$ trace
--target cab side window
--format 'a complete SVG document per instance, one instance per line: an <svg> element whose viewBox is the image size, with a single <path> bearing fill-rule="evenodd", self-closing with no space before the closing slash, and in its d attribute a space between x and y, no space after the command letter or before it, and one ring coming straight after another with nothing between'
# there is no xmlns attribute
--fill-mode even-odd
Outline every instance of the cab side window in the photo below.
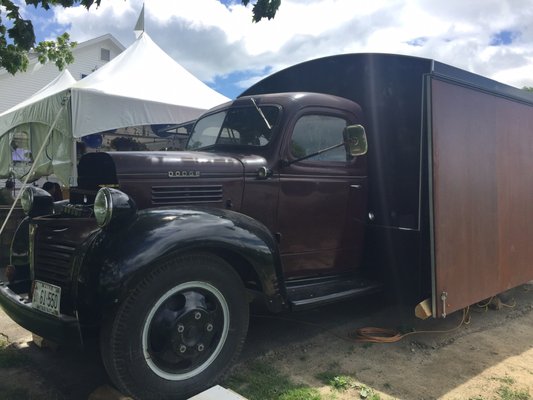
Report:
<svg viewBox="0 0 533 400"><path fill-rule="evenodd" d="M343 142L343 130L347 125L347 121L343 118L326 115L304 115L297 121L293 131L290 146L290 150L292 157L298 159L328 148ZM344 146L338 147L324 152L315 156L310 157L304 161L343 162L349 161Z"/></svg>

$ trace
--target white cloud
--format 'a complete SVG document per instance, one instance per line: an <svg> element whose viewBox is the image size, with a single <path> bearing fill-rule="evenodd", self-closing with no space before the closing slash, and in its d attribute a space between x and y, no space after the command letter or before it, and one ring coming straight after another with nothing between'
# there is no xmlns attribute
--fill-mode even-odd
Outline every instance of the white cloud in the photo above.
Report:
<svg viewBox="0 0 533 400"><path fill-rule="evenodd" d="M262 74L267 66L273 71L310 59L338 53L355 52L382 52L406 54L431 58L479 73L519 87L533 84L533 30L530 26L533 16L533 4L528 0L494 0L474 1L454 0L440 1L418 0L381 0L365 1L343 0L283 0L275 19L255 24L251 22L251 7L245 8L236 0L227 6L216 0L145 0L145 24L147 32L163 49L199 78L207 81L239 71L249 71L241 85L252 83ZM134 40L133 28L142 5L141 0L103 0L100 7L89 12L81 7L67 9L55 8L58 23L69 25L73 40L82 41L110 32L127 46ZM500 46L491 46L492 39L502 31L514 32L513 43Z"/></svg>

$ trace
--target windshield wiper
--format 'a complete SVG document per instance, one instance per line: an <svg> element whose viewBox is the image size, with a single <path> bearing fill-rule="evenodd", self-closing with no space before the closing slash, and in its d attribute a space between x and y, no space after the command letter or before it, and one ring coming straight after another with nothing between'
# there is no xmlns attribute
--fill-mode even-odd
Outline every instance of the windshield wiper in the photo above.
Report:
<svg viewBox="0 0 533 400"><path fill-rule="evenodd" d="M314 157L323 153L340 147L346 144L343 142L338 144L337 144L315 152L296 159L295 160L287 161L288 160L282 161L283 166L288 166L294 163L298 162Z"/></svg>
<svg viewBox="0 0 533 400"><path fill-rule="evenodd" d="M257 105L255 100L253 99L255 98L250 98L252 102L256 109L263 119L268 129L271 130L272 128L270 124L262 111Z"/></svg>

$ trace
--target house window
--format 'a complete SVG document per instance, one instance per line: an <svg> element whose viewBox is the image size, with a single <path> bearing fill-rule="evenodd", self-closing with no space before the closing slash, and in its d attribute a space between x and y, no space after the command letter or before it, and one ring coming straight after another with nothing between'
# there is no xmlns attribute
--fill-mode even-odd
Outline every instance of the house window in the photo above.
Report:
<svg viewBox="0 0 533 400"><path fill-rule="evenodd" d="M104 61L110 61L110 50L108 49L101 48L101 60Z"/></svg>

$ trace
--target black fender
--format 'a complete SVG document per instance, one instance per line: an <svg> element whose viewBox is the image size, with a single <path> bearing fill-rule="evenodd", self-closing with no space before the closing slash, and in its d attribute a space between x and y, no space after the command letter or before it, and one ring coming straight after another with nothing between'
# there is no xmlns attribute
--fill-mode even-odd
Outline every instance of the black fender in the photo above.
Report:
<svg viewBox="0 0 533 400"><path fill-rule="evenodd" d="M125 298L129 290L157 263L184 252L211 252L223 256L233 255L245 261L246 267L252 268L260 283L262 295L266 298L268 307L273 311L280 311L284 306L285 293L281 284L281 264L277 242L268 229L261 223L245 215L232 211L203 207L145 209L137 213L134 220L122 226L103 228L93 239L91 245L87 250L80 271L80 283L87 287L79 289L90 297L95 293L93 284L97 289L97 300L102 310L119 303ZM86 305L95 300L86 298ZM98 276L94 276L94 271L98 271Z"/></svg>
<svg viewBox="0 0 533 400"><path fill-rule="evenodd" d="M10 263L15 266L19 268L25 267L29 268L29 225L30 219L26 216L19 224L13 235L10 250Z"/></svg>
<svg viewBox="0 0 533 400"><path fill-rule="evenodd" d="M21 284L28 287L29 291L31 275L30 270L29 233L29 224L30 220L27 216L21 220L13 234L9 251L9 263L15 267L15 274L11 283Z"/></svg>

